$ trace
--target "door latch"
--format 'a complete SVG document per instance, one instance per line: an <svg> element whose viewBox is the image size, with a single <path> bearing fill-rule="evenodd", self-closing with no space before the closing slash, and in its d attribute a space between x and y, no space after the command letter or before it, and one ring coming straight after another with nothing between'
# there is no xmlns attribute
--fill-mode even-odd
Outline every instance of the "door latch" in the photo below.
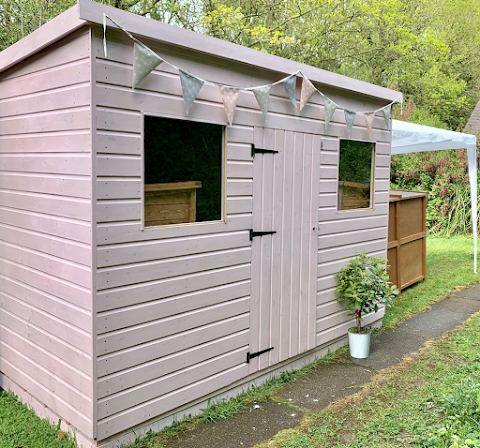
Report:
<svg viewBox="0 0 480 448"><path fill-rule="evenodd" d="M278 153L278 151L276 150L264 149L260 148L256 148L254 144L252 142L251 147L251 154L253 159L256 153Z"/></svg>
<svg viewBox="0 0 480 448"><path fill-rule="evenodd" d="M250 229L250 241L252 241L254 237L259 236L261 236L270 234L274 234L277 232L275 231L253 231L253 229Z"/></svg>

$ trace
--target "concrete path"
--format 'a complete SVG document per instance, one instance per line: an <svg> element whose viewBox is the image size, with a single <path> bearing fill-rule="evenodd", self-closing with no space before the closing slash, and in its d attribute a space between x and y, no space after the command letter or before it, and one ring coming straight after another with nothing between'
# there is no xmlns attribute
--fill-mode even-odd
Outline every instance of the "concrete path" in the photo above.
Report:
<svg viewBox="0 0 480 448"><path fill-rule="evenodd" d="M418 314L395 329L383 332L372 338L371 351L369 358L362 360L351 358L348 353L343 356L343 362L321 365L312 372L283 387L277 394L274 400L264 403L252 404L250 408L232 418L212 424L202 424L195 430L182 433L178 438L170 441L167 448L251 448L257 444L266 442L279 431L297 426L305 412L320 411L332 402L357 392L377 371L399 363L406 354L417 352L428 339L438 337L462 323L471 315L480 310L480 285L475 285L433 305L429 311Z"/></svg>

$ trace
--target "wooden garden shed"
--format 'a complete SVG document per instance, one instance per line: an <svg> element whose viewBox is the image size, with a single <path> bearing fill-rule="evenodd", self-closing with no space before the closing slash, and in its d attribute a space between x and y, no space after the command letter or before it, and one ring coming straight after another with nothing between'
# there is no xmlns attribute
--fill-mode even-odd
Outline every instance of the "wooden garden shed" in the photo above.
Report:
<svg viewBox="0 0 480 448"><path fill-rule="evenodd" d="M235 394L239 388L344 344L351 320L335 298L336 272L361 251L386 257L391 133L390 106L402 96L390 90L187 31L86 0L78 4L0 54L0 387L12 390L44 416L61 420L84 446L115 446L147 431L171 423L173 418L203 408L207 399ZM163 60L132 89L132 72L138 56L136 52ZM373 324L383 317L381 312L365 319ZM102 25L108 23L105 52ZM304 107L295 107L298 98Z"/></svg>

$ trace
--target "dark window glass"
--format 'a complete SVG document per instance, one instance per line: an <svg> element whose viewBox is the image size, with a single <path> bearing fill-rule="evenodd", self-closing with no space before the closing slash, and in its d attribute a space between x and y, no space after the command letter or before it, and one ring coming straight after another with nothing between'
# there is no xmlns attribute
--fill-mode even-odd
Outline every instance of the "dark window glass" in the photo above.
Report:
<svg viewBox="0 0 480 448"><path fill-rule="evenodd" d="M223 167L224 127L219 125L157 117L145 116L144 140L145 180L145 226L154 226L194 222L201 222L222 220L223 191Z"/></svg>
<svg viewBox="0 0 480 448"><path fill-rule="evenodd" d="M339 169L338 206L338 210L346 210L362 208L371 208L373 196L372 190L374 169L374 144L372 143L347 140L340 140L340 146Z"/></svg>

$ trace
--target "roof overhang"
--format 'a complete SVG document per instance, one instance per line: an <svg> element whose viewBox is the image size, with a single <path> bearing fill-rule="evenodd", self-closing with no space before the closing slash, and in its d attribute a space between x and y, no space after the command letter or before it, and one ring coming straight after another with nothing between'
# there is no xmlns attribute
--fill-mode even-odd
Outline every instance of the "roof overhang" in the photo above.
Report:
<svg viewBox="0 0 480 448"><path fill-rule="evenodd" d="M386 104L394 101L401 102L403 98L399 92L317 68L217 39L111 7L89 0L78 0L78 4L61 14L26 37L0 53L0 73L86 24L92 24L103 25L104 14L109 15L126 29L139 38L145 38L184 48L192 49L200 53L211 55L253 67L267 68L272 71L280 73L280 77L296 72L300 70L313 82L327 88L339 89L375 99L381 103ZM116 27L113 23L109 21L107 26Z"/></svg>
<svg viewBox="0 0 480 448"><path fill-rule="evenodd" d="M38 52L78 29L87 24L86 20L80 19L79 12L79 5L77 4L48 22L30 34L6 49L0 52L0 73Z"/></svg>

